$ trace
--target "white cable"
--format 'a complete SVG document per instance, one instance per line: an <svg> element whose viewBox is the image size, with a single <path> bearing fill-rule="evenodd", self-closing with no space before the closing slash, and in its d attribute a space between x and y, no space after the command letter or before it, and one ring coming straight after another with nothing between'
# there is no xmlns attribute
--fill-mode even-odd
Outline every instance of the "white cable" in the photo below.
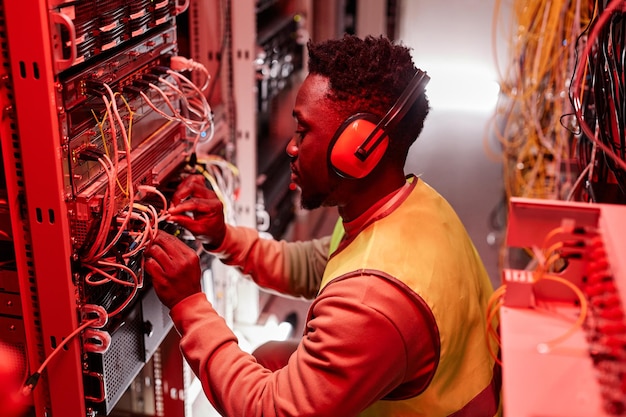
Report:
<svg viewBox="0 0 626 417"><path fill-rule="evenodd" d="M200 71L204 76L205 80L200 90L204 92L208 88L210 81L211 77L209 73L207 68L202 64L198 62L191 59L180 56L173 56L170 60L170 68L174 71L180 72L183 71Z"/></svg>
<svg viewBox="0 0 626 417"><path fill-rule="evenodd" d="M108 180L108 186L104 196L102 208L103 212L100 223L99 229L93 244L84 258L84 262L90 262L95 259L95 255L104 244L105 242L109 227L112 221L115 208L115 203L114 199L115 191L115 184L114 165L110 158L106 154L98 160Z"/></svg>
<svg viewBox="0 0 626 417"><path fill-rule="evenodd" d="M120 125L122 129L122 136L125 148L126 158L128 203L131 204L134 199L134 192L132 182L132 175L131 158L130 145L128 142L128 138L115 101L115 96L114 94L108 85L104 84L112 99L111 106L110 104L109 118L114 117ZM118 231L115 236L104 249L100 250L96 256L96 258L101 258L105 256L117 242L125 230L130 220L130 214L129 212L118 227ZM114 147L117 157L117 135L112 136L112 142L114 143ZM103 99L108 106L109 100L103 95ZM115 200L115 194L111 197ZM115 129L111 128L112 134ZM116 124L112 121L111 121L112 125ZM119 171L115 173L119 176Z"/></svg>

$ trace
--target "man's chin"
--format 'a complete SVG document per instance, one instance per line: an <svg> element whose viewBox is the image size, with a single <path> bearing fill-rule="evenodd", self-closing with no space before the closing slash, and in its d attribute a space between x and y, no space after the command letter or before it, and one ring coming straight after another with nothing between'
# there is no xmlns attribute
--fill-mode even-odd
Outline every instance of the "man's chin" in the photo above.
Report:
<svg viewBox="0 0 626 417"><path fill-rule="evenodd" d="M305 210L314 210L321 207L321 204L316 202L312 202L303 200L301 200L301 208Z"/></svg>
<svg viewBox="0 0 626 417"><path fill-rule="evenodd" d="M317 196L310 196L307 198L304 196L301 197L300 204L302 209L308 210L312 210L317 209L321 207L332 207L337 205L337 203L328 199L328 196L324 195L324 196L319 195Z"/></svg>
<svg viewBox="0 0 626 417"><path fill-rule="evenodd" d="M300 202L301 208L308 210L313 210L325 206L326 196L318 195L309 196L302 194Z"/></svg>

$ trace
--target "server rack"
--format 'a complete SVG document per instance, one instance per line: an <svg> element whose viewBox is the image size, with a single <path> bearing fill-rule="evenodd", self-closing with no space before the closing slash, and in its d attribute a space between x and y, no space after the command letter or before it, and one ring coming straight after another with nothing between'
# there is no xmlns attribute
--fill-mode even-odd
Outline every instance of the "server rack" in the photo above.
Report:
<svg viewBox="0 0 626 417"><path fill-rule="evenodd" d="M24 357L23 371L32 390L32 414L40 417L109 415L131 382L155 352L172 327L165 309L158 301L143 273L141 245L157 226L159 210L167 208L154 189L167 188L168 180L183 168L197 138L191 131L209 131L213 121L209 112L196 121L180 118L190 108L181 90L163 87L178 81L178 75L169 72L170 59L178 54L176 17L182 10L177 1L93 1L28 0L0 2L0 58L2 66L0 94L4 114L0 122L3 173L0 184L0 223L1 227L0 296L10 306L0 310L0 338ZM158 83L167 93L151 88Z"/></svg>

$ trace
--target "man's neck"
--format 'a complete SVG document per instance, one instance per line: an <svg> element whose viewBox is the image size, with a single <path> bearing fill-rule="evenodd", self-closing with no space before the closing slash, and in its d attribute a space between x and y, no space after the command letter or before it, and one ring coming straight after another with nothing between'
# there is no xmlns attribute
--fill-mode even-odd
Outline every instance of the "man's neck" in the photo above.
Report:
<svg viewBox="0 0 626 417"><path fill-rule="evenodd" d="M369 183L366 187L355 187L351 194L353 197L344 205L338 206L338 211L344 222L349 222L357 218L379 202L402 187L407 182L403 173L400 175L396 175L383 181L377 181Z"/></svg>

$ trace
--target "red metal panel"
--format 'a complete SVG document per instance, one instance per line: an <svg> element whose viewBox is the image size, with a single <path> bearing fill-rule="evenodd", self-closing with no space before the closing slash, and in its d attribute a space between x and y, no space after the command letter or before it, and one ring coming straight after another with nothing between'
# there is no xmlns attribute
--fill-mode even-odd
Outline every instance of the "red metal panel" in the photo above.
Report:
<svg viewBox="0 0 626 417"><path fill-rule="evenodd" d="M624 395L623 384L613 382L622 378L624 366L623 343L613 350L613 340L623 342L626 324L622 310L626 295L626 259L623 254L626 243L626 208L622 205L596 204L520 198L510 200L507 234L507 248L535 247L540 253L557 243L569 242L558 249L563 252L580 253L579 257L572 256L562 270L549 273L551 277L562 278L581 290L579 299L570 286L535 278L537 267L531 262L525 270L503 270L503 276L506 287L503 298L504 305L500 310L501 349L503 364L503 402L505 415L572 417L621 415ZM549 287L540 284L555 284ZM578 321L583 316L584 323Z"/></svg>
<svg viewBox="0 0 626 417"><path fill-rule="evenodd" d="M171 331L161 345L158 365L161 369L160 373L162 378L161 391L162 389L161 398L162 405L161 413L156 415L170 417L184 417L185 413L184 398L185 400L184 389L183 358L179 346L180 338L175 331ZM157 367L157 363L155 363L155 368Z"/></svg>
<svg viewBox="0 0 626 417"><path fill-rule="evenodd" d="M43 356L49 355L58 344L78 326L75 289L72 279L70 260L72 254L69 239L69 225L63 191L63 170L61 164L63 145L59 132L55 74L53 58L53 45L46 2L40 1L5 1L6 28L14 94L14 110L17 122L16 129L21 150L21 162L26 218L18 219L14 209L13 224L28 231L30 243L22 247L16 244L19 273L22 291L22 304L33 304L24 310L24 322L31 337L40 331L38 343L28 343L30 370L38 369ZM37 416L83 417L86 413L83 398L81 356L78 340L73 340L49 365L43 375L44 379L35 389L35 403ZM13 201L21 197L13 194ZM48 394L39 392L46 389ZM33 291L37 297L31 298ZM43 345L43 352L38 350Z"/></svg>

